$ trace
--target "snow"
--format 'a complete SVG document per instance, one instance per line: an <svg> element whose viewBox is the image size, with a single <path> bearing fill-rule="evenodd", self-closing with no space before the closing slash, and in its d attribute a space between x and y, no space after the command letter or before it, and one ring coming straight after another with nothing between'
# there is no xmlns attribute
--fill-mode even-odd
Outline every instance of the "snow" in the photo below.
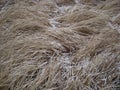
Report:
<svg viewBox="0 0 120 90"><path fill-rule="evenodd" d="M80 1L81 0L75 0L75 2L77 5Z"/></svg>

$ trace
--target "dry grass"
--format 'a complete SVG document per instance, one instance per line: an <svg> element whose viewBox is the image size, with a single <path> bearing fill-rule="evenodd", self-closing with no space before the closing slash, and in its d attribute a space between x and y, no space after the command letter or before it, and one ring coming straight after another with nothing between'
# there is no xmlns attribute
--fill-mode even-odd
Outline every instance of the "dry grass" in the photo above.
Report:
<svg viewBox="0 0 120 90"><path fill-rule="evenodd" d="M62 5L66 5L71 4L76 2L73 0L53 0L57 3L55 4Z"/></svg>
<svg viewBox="0 0 120 90"><path fill-rule="evenodd" d="M71 23L80 22L86 20L88 20L92 18L94 18L98 15L94 12L85 10L81 10L81 11L74 12L66 14L66 15L61 17L58 21L62 23L62 22Z"/></svg>
<svg viewBox="0 0 120 90"><path fill-rule="evenodd" d="M113 23L118 24L120 25L120 12L119 14L112 18Z"/></svg>
<svg viewBox="0 0 120 90"><path fill-rule="evenodd" d="M119 11L113 12L108 12L116 8L120 9L119 5L115 4L120 2L118 1L120 0L110 1L109 0L97 2L97 0L93 0L96 4L95 6L90 4L79 4L81 3L74 4L78 1L70 0L56 0L56 2L53 0L13 0L12 4L7 4L1 9L0 14L0 90L119 90L120 88L120 44L119 21L120 13ZM2 2L1 0L0 4L5 4L4 0ZM89 0L82 0L85 1L91 1Z"/></svg>

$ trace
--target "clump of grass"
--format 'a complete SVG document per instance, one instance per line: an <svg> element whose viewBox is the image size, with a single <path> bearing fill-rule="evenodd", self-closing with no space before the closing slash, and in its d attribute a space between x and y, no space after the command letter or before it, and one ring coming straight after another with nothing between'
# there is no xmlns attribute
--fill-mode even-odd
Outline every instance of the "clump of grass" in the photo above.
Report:
<svg viewBox="0 0 120 90"><path fill-rule="evenodd" d="M94 12L93 12L85 10L82 10L78 12L69 13L62 17L57 21L61 22L65 22L70 23L80 22L84 20L88 20L92 18L94 18L98 15Z"/></svg>
<svg viewBox="0 0 120 90"><path fill-rule="evenodd" d="M56 11L59 11L59 5L51 0L46 0L34 1L30 0L26 1L26 0L20 1L15 1L15 4L9 5L0 11L0 16L1 14L0 21L0 90L84 90L82 89L89 90L119 90L120 88L120 43L120 33L109 26L109 23L113 24L118 23L114 12L111 12L114 18L109 15L107 10L102 10L106 7L100 9L96 6L86 5L80 5L73 3L69 3L70 6L74 6L67 11L62 13ZM66 1L64 0L59 1L62 2L61 7L64 6L63 9L67 6L64 3L73 1L71 0ZM52 27L51 19L55 21L59 25L55 25L55 28ZM101 3L107 5L105 2L112 3L108 0ZM77 9L73 8L77 6ZM116 17L119 18L119 15ZM119 8L118 6L115 7Z"/></svg>
<svg viewBox="0 0 120 90"><path fill-rule="evenodd" d="M71 4L76 2L73 0L56 0L54 1L58 4L56 5L66 5Z"/></svg>
<svg viewBox="0 0 120 90"><path fill-rule="evenodd" d="M117 15L112 18L113 23L116 24L120 25L120 14Z"/></svg>

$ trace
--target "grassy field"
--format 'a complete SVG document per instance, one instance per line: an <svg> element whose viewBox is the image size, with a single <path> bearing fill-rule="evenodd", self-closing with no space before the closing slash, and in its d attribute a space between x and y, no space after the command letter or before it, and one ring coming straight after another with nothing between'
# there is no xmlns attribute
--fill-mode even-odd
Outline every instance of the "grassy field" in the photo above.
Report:
<svg viewBox="0 0 120 90"><path fill-rule="evenodd" d="M0 90L120 90L120 0L0 0Z"/></svg>

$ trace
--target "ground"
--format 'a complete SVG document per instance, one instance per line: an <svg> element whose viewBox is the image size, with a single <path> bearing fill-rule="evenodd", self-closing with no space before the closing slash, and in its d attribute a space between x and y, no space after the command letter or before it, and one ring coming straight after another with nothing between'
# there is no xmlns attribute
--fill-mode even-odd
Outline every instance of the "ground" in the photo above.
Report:
<svg viewBox="0 0 120 90"><path fill-rule="evenodd" d="M1 0L0 3L0 90L119 90L120 88L120 0Z"/></svg>

